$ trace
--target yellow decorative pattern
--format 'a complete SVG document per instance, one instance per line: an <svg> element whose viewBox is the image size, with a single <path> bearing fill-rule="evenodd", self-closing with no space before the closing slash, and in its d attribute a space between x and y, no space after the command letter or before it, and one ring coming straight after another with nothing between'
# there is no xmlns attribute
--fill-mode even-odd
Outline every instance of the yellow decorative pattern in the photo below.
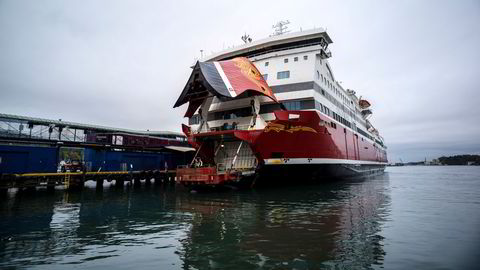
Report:
<svg viewBox="0 0 480 270"><path fill-rule="evenodd" d="M282 124L270 123L266 128L265 126L264 132L268 132L272 131L276 132L285 131L291 133L295 132L302 131L317 133L318 132L314 129L310 127L302 126L292 126L289 128Z"/></svg>

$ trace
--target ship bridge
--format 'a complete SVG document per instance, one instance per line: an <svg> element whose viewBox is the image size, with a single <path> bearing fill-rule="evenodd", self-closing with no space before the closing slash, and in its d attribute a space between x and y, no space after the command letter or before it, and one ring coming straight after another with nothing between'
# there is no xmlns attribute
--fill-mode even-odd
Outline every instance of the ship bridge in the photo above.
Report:
<svg viewBox="0 0 480 270"><path fill-rule="evenodd" d="M323 59L331 57L331 53L327 46L333 42L327 32L322 28L311 29L311 30L289 33L272 36L247 43L240 46L225 50L214 54L204 58L200 61L215 61L226 60L238 57L245 57L250 58L261 55L279 51L286 51L284 50L313 46L320 46L320 55Z"/></svg>

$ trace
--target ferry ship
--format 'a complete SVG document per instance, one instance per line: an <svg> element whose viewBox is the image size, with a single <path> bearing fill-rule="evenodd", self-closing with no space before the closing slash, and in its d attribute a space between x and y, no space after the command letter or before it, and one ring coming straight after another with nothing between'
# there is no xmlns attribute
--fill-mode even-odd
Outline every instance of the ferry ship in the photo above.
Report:
<svg viewBox="0 0 480 270"><path fill-rule="evenodd" d="M332 55L328 47L333 41L324 29L319 28L311 30L289 33L278 33L265 39L254 41L244 38L245 44L203 58L194 65L191 75L174 107L189 103L186 115L189 125L181 126L190 144L197 150L191 165L177 169L177 181L191 188L227 186L251 186L263 181L323 181L329 179L340 179L382 173L387 165L387 155L384 140L369 121L372 111L370 101L357 97L355 90L345 89L336 79L328 60Z"/></svg>

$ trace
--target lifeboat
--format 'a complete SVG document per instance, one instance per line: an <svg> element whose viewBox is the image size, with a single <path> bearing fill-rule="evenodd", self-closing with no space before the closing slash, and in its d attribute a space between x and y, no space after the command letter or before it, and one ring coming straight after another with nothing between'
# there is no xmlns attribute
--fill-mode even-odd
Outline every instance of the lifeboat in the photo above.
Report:
<svg viewBox="0 0 480 270"><path fill-rule="evenodd" d="M361 109L366 109L370 107L371 106L370 102L364 99L360 99L359 101L359 105Z"/></svg>

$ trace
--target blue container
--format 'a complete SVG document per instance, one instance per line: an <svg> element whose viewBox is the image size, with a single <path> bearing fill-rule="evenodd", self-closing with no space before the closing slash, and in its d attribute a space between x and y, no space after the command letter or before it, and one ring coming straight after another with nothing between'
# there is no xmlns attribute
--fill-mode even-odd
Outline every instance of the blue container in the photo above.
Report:
<svg viewBox="0 0 480 270"><path fill-rule="evenodd" d="M115 151L103 149L98 149L84 148L84 158L87 168L91 171L113 171L132 170L136 171L151 170L164 170L167 165L167 169L176 169L178 165L183 165L188 163L191 159L191 153L173 152L146 152L124 151ZM59 160L59 148L55 147L37 146L0 145L0 173L25 173L56 172Z"/></svg>
<svg viewBox="0 0 480 270"><path fill-rule="evenodd" d="M90 165L90 171L120 171L123 169L138 171L147 170L161 170L165 169L165 161L169 169L176 168L177 164L183 164L184 160L183 156L177 156L182 160L176 160L170 152L163 152L159 153L147 152L119 151L115 151L94 149L85 149L85 162Z"/></svg>
<svg viewBox="0 0 480 270"><path fill-rule="evenodd" d="M45 172L57 172L57 167L58 151L56 147L32 146L6 145L0 145L0 173L6 174L7 173L22 173Z"/></svg>

